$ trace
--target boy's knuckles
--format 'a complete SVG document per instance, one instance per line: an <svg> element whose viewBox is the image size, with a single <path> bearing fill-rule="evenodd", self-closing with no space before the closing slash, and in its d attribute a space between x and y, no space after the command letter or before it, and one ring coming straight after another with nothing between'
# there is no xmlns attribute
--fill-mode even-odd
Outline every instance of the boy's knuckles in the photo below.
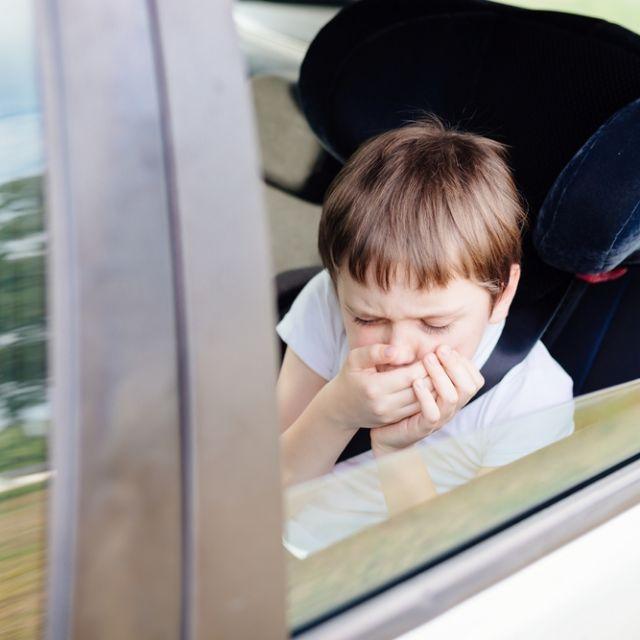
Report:
<svg viewBox="0 0 640 640"><path fill-rule="evenodd" d="M414 363L411 365L411 369L417 372L421 372L425 375L427 374L426 369L423 362L419 360L418 361Z"/></svg>
<svg viewBox="0 0 640 640"><path fill-rule="evenodd" d="M363 391L364 395L367 400L375 400L379 397L380 393L378 386L370 383L364 386Z"/></svg>
<svg viewBox="0 0 640 640"><path fill-rule="evenodd" d="M418 363L406 369L403 375L403 382L408 385L412 384L414 380L426 377L427 373L422 364Z"/></svg>
<svg viewBox="0 0 640 640"><path fill-rule="evenodd" d="M400 383L405 387L412 387L414 380L420 377L408 370L405 370L400 378Z"/></svg>
<svg viewBox="0 0 640 640"><path fill-rule="evenodd" d="M386 403L379 401L375 401L371 406L371 412L377 419L381 419L385 417L386 413Z"/></svg>
<svg viewBox="0 0 640 640"><path fill-rule="evenodd" d="M441 417L441 413L438 408L434 408L430 415L425 416L427 421L429 430L432 431L437 425Z"/></svg>

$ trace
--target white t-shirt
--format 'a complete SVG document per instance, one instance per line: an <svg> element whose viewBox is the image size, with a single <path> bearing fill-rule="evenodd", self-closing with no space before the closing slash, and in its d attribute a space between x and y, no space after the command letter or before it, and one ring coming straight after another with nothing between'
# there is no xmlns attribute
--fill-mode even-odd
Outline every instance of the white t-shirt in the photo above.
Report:
<svg viewBox="0 0 640 640"><path fill-rule="evenodd" d="M465 406L443 427L417 444L437 491L443 493L474 478L480 468L505 465L569 435L573 431L572 402L562 409L530 415L526 419L512 420L541 409L572 401L573 381L539 340L525 359L509 371L497 385ZM327 380L332 379L340 370L349 352L349 348L338 300L326 268L311 279L297 297L289 311L277 326L277 332L286 344L313 370ZM317 537L318 527L325 529L325 534L319 536L325 547L327 540L340 539L345 529L361 529L364 522L372 523L386 518L386 507L375 472L352 473L353 468L374 468L366 463L373 460L373 453L369 451L334 466L333 474L341 486L339 499L335 491L329 491L330 479L325 480L322 491L315 491L317 507L298 513L295 522L289 521L289 532L296 530L295 539L308 541L302 547L317 548L307 539ZM490 356L503 330L504 322L489 324L473 357L473 362L480 369ZM349 514L350 526L340 528L332 524L336 512L343 523L345 513Z"/></svg>

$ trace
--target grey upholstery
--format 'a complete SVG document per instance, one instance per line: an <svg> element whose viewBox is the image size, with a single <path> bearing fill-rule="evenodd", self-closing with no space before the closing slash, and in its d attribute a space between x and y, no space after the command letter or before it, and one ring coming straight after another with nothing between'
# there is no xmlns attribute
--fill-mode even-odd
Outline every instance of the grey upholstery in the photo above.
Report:
<svg viewBox="0 0 640 640"><path fill-rule="evenodd" d="M252 77L251 85L256 115L264 178L267 183L292 193L302 193L309 178L313 173L323 149L311 130L298 106L293 93L293 83L288 79L273 75Z"/></svg>
<svg viewBox="0 0 640 640"><path fill-rule="evenodd" d="M317 233L321 210L321 206L312 204L265 184L265 198L269 222L273 263L273 275L289 270L307 266L320 264L320 259L317 248Z"/></svg>

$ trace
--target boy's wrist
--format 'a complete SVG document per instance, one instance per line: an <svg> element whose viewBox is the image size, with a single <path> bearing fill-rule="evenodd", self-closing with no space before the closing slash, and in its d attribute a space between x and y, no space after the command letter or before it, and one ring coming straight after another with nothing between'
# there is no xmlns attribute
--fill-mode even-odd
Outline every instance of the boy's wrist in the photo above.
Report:
<svg viewBox="0 0 640 640"><path fill-rule="evenodd" d="M342 431L351 431L356 432L359 428L353 426L348 419L344 416L340 410L340 402L336 395L336 378L332 378L321 390L318 395L322 403L322 408L328 422L336 429Z"/></svg>
<svg viewBox="0 0 640 640"><path fill-rule="evenodd" d="M372 451L375 458L377 458L394 453L400 450L402 448L393 447L388 445L378 444L372 443Z"/></svg>

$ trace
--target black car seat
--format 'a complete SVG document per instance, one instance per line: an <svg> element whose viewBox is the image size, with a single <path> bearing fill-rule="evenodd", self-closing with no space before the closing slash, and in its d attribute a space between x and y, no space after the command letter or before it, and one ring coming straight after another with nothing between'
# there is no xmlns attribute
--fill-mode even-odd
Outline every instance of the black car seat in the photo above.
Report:
<svg viewBox="0 0 640 640"><path fill-rule="evenodd" d="M633 240L637 225L640 164L629 148L640 148L637 104L622 109L640 95L640 37L618 26L597 19L557 12L529 10L480 0L362 0L342 10L316 37L303 61L298 87L300 103L308 121L324 148L342 162L367 138L431 111L462 128L500 140L510 146L510 162L518 187L528 203L530 222L524 241L523 277L500 343L483 370L489 390L540 338L573 379L575 395L640 377L640 332L631 329L638 326L640 284ZM290 302L315 270L280 275L279 300ZM352 442L342 457L352 455L369 446L365 431ZM601 248L611 241L624 243L603 260ZM624 139L628 129L626 152L617 147ZM286 313L287 303L278 305L280 314ZM604 244L588 243L599 237ZM620 161L628 170L620 173ZM588 187L595 179L599 188Z"/></svg>

